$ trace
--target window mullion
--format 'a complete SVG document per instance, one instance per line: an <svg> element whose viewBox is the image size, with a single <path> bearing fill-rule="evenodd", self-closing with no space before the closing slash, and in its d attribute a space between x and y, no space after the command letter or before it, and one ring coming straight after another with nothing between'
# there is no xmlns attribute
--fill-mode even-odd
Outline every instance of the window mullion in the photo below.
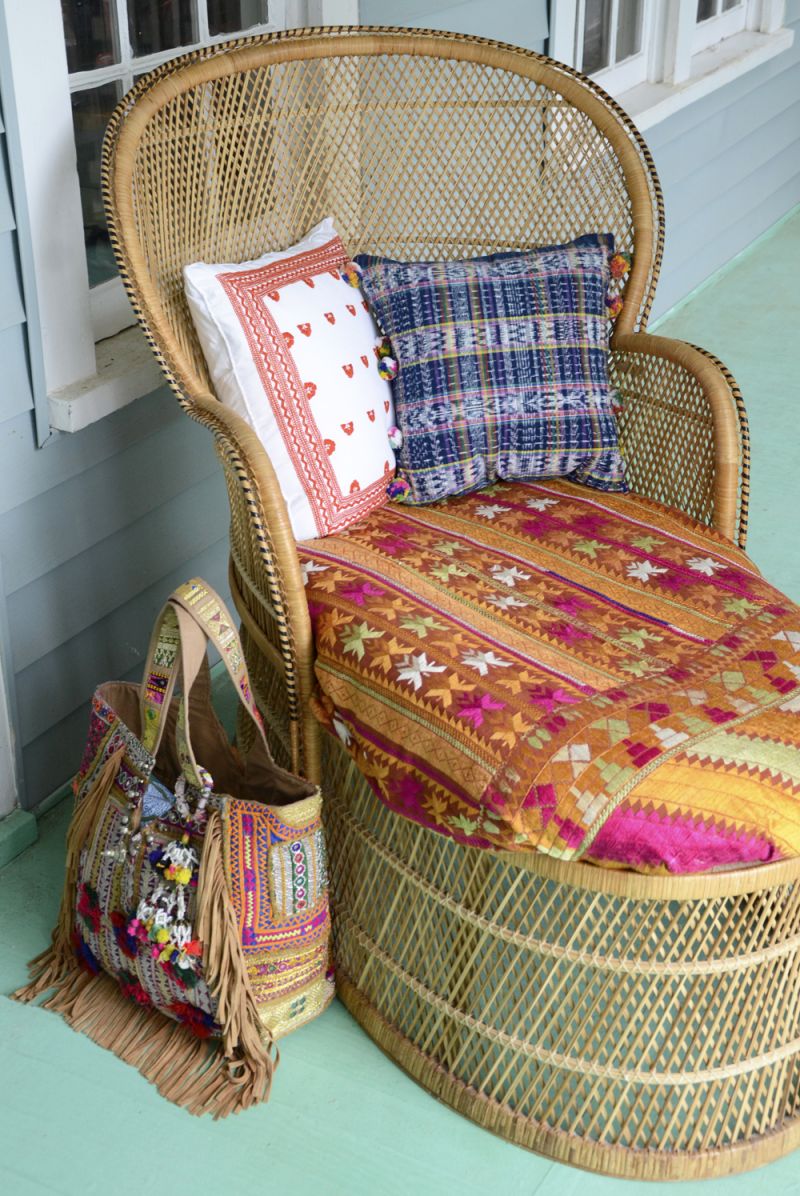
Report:
<svg viewBox="0 0 800 1196"><path fill-rule="evenodd" d="M114 0L114 7L116 12L118 40L120 56L120 62L124 71L129 69L133 54L130 38L127 5L127 0Z"/></svg>
<svg viewBox="0 0 800 1196"><path fill-rule="evenodd" d="M610 27L608 63L609 67L616 65L617 61L617 45L618 29L619 7L619 0L612 0L610 19Z"/></svg>
<svg viewBox="0 0 800 1196"><path fill-rule="evenodd" d="M207 42L210 38L207 7L207 0L195 0L197 23L197 41L202 44Z"/></svg>
<svg viewBox="0 0 800 1196"><path fill-rule="evenodd" d="M583 70L583 49L585 29L585 0L578 0L576 15L575 30L574 57L574 64L579 70Z"/></svg>
<svg viewBox="0 0 800 1196"><path fill-rule="evenodd" d="M692 45L697 7L696 0L677 0L667 6L664 60L664 82L674 85L689 80L691 68Z"/></svg>

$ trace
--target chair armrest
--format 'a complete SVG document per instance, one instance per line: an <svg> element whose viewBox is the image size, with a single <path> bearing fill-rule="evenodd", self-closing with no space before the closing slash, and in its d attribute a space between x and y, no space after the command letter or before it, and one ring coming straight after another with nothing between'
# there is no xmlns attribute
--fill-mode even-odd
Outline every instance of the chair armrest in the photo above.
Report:
<svg viewBox="0 0 800 1196"><path fill-rule="evenodd" d="M281 764L305 776L319 777L319 730L308 702L314 687L313 665L314 657L313 636L295 539L274 469L256 434L240 416L220 403L210 392L197 389L189 393L174 383L183 410L214 433L216 451L223 466L231 513L229 584L235 607L242 621L241 636L256 701L266 720L271 746ZM249 718L239 722L245 747L253 729Z"/></svg>
<svg viewBox="0 0 800 1196"><path fill-rule="evenodd" d="M612 341L609 363L610 383L619 393L621 404L619 419L620 443L628 464L628 478L633 491L682 511L702 523L711 526L744 548L746 538L749 490L749 438L747 418L739 388L729 371L712 354L681 341L646 333L616 335Z"/></svg>

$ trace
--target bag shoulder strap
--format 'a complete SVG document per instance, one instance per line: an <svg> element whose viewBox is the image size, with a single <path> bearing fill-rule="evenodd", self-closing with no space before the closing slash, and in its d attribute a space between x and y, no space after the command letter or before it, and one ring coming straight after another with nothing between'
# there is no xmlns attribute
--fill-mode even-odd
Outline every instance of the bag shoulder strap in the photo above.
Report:
<svg viewBox="0 0 800 1196"><path fill-rule="evenodd" d="M227 608L217 593L201 579L195 578L175 589L170 601L186 610L217 649L241 700L259 730L263 731L262 720L252 695L249 677L240 640L233 620Z"/></svg>
<svg viewBox="0 0 800 1196"><path fill-rule="evenodd" d="M220 596L201 579L195 578L174 590L158 617L151 638L140 696L142 743L154 756L157 752L166 720L165 716L174 693L179 673L183 672L183 694L179 714L179 752L190 781L196 783L197 769L188 738L188 699L206 652L206 640L213 642L237 691L237 695L255 723L258 735L269 755L263 724L253 697L243 653L233 620Z"/></svg>

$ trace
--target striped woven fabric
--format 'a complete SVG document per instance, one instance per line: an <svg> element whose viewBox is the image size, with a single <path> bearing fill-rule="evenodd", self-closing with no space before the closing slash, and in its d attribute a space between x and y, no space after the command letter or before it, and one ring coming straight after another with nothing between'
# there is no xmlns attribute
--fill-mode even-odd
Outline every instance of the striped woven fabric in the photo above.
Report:
<svg viewBox="0 0 800 1196"><path fill-rule="evenodd" d="M355 259L362 271L362 288L391 344L400 369L393 386L396 418L404 438L399 454L400 473L410 484L409 502L423 503L478 489L499 478L569 477L602 490L626 489L607 374L608 324L606 304L614 237L592 234L567 245L454 262L400 262L364 255Z"/></svg>
<svg viewBox="0 0 800 1196"><path fill-rule="evenodd" d="M713 532L635 495L600 495L561 480L553 483L499 483L482 492L423 508L385 507L345 533L301 547L318 652L317 675L328 727L341 737L380 799L403 815L470 845L499 849L535 849L563 858L586 858L611 866L689 872L800 854L800 611L762 579L745 554Z"/></svg>

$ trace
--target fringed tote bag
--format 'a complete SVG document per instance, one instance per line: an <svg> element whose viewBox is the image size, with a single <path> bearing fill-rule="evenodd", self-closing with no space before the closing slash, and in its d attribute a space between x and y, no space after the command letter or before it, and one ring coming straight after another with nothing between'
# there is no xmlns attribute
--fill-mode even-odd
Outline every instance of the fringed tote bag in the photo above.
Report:
<svg viewBox="0 0 800 1196"><path fill-rule="evenodd" d="M66 875L60 913L49 950L31 963L31 983L13 995L26 1002L52 991L43 1006L58 1011L74 1027L137 1067L167 1098L193 1112L224 1116L267 1098L277 1057L274 1040L320 1013L334 996L329 951L329 915L319 789L276 766L269 753L233 621L218 595L197 578L174 591L158 618L151 641L143 684L107 683L96 690L83 762L74 783L76 804L67 839ZM229 741L211 707L207 641L212 640L257 731L245 759Z"/></svg>

